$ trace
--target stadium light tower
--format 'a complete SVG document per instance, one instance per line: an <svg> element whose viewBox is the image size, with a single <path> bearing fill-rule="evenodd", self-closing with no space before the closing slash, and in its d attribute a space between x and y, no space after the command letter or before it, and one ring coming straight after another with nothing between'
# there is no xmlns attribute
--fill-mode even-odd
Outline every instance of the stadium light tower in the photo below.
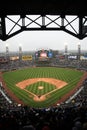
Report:
<svg viewBox="0 0 87 130"><path fill-rule="evenodd" d="M9 60L9 47L7 43L6 46L6 59Z"/></svg>
<svg viewBox="0 0 87 130"><path fill-rule="evenodd" d="M23 59L22 58L22 45L20 43L19 48L19 60Z"/></svg>
<svg viewBox="0 0 87 130"><path fill-rule="evenodd" d="M79 41L78 46L78 60L80 60L81 50L81 46Z"/></svg>
<svg viewBox="0 0 87 130"><path fill-rule="evenodd" d="M69 44L65 43L65 58L67 61L68 56L67 58L68 52L68 45Z"/></svg>

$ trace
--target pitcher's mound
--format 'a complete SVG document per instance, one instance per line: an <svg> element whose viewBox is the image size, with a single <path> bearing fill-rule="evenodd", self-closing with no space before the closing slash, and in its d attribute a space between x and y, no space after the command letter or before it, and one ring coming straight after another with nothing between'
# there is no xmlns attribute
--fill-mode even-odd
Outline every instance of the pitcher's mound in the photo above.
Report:
<svg viewBox="0 0 87 130"><path fill-rule="evenodd" d="M38 89L43 89L43 86L39 86Z"/></svg>

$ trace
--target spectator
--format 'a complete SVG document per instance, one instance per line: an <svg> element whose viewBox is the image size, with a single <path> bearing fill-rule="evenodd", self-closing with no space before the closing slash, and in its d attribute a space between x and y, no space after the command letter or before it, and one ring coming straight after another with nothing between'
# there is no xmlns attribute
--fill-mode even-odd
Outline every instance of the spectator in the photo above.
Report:
<svg viewBox="0 0 87 130"><path fill-rule="evenodd" d="M21 130L36 130L33 125L27 125L22 127L24 128Z"/></svg>

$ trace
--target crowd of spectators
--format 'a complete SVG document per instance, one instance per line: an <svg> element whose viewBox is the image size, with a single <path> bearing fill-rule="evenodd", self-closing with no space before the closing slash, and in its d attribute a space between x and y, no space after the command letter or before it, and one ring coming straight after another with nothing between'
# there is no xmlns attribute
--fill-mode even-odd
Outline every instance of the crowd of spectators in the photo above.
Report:
<svg viewBox="0 0 87 130"><path fill-rule="evenodd" d="M53 63L52 61L52 66L65 67L74 68L83 70L87 70L87 60L58 60L54 59Z"/></svg>
<svg viewBox="0 0 87 130"><path fill-rule="evenodd" d="M64 59L60 60L58 58L54 58L51 60L52 61L47 64L45 63L44 66L46 64L47 67L47 65L50 66L63 67L67 67L79 69L87 70L87 60L70 60L66 59L68 60ZM8 70L19 69L25 67L29 67L36 66L40 65L40 61L38 64L38 62L36 63L34 59L30 60L15 60L11 61L11 60L5 63L1 63L0 61L0 69L1 71ZM43 67L42 63L41 64Z"/></svg>
<svg viewBox="0 0 87 130"><path fill-rule="evenodd" d="M46 108L34 108L27 106L15 103L15 102L11 100L11 97L9 97L3 87L3 85L1 86L0 84L0 130L65 130L63 129L70 130L87 130L87 79L85 79L82 85L82 89L73 99L68 102L65 101L65 102L52 107ZM66 66L69 65L75 66L77 69L79 65L79 67L82 68L84 67L86 70L87 62L77 61L71 61L73 62L68 61L68 63L63 61L59 61L57 62L55 61L56 64L54 65L61 65L61 64ZM33 64L33 62L26 62L26 63L22 61L19 64L19 61L16 62L7 64L8 65L4 67L8 67L8 69L16 67L32 66Z"/></svg>
<svg viewBox="0 0 87 130"><path fill-rule="evenodd" d="M74 98L68 103L63 103L57 106L55 106L47 108L34 108L27 106L22 105L20 104L16 104L16 103L12 101L13 102L8 102L5 97L4 98L0 90L0 130L65 130L63 129L70 130L87 130L87 78L83 83L83 90ZM0 88L1 89L6 93L4 90L5 89Z"/></svg>
<svg viewBox="0 0 87 130"><path fill-rule="evenodd" d="M35 64L34 63L33 61L25 60L27 61L20 60L16 60L14 61L10 61L6 63L0 63L0 70L3 71L9 71L7 70L11 71L9 70L14 70L26 67L31 67Z"/></svg>

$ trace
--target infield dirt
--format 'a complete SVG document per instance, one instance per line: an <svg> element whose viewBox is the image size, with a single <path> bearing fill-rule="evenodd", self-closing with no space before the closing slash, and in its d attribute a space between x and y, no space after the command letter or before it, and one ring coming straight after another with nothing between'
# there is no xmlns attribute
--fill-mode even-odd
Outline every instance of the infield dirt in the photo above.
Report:
<svg viewBox="0 0 87 130"><path fill-rule="evenodd" d="M56 91L61 88L65 86L66 84L67 86L67 83L61 80L59 80L52 78L34 78L32 79L28 79L23 81L16 84L16 86L22 89L23 89L32 95L33 95L33 99L36 101L42 101L46 100L47 96L48 95L55 91ZM38 96L33 93L32 93L24 88L26 88L26 86L28 86L34 83L39 82L37 81L42 81L52 84L56 86L56 89L52 90L53 91L46 93L48 94L40 95ZM39 87L43 89L45 87L42 86L40 87L41 86L37 86Z"/></svg>

